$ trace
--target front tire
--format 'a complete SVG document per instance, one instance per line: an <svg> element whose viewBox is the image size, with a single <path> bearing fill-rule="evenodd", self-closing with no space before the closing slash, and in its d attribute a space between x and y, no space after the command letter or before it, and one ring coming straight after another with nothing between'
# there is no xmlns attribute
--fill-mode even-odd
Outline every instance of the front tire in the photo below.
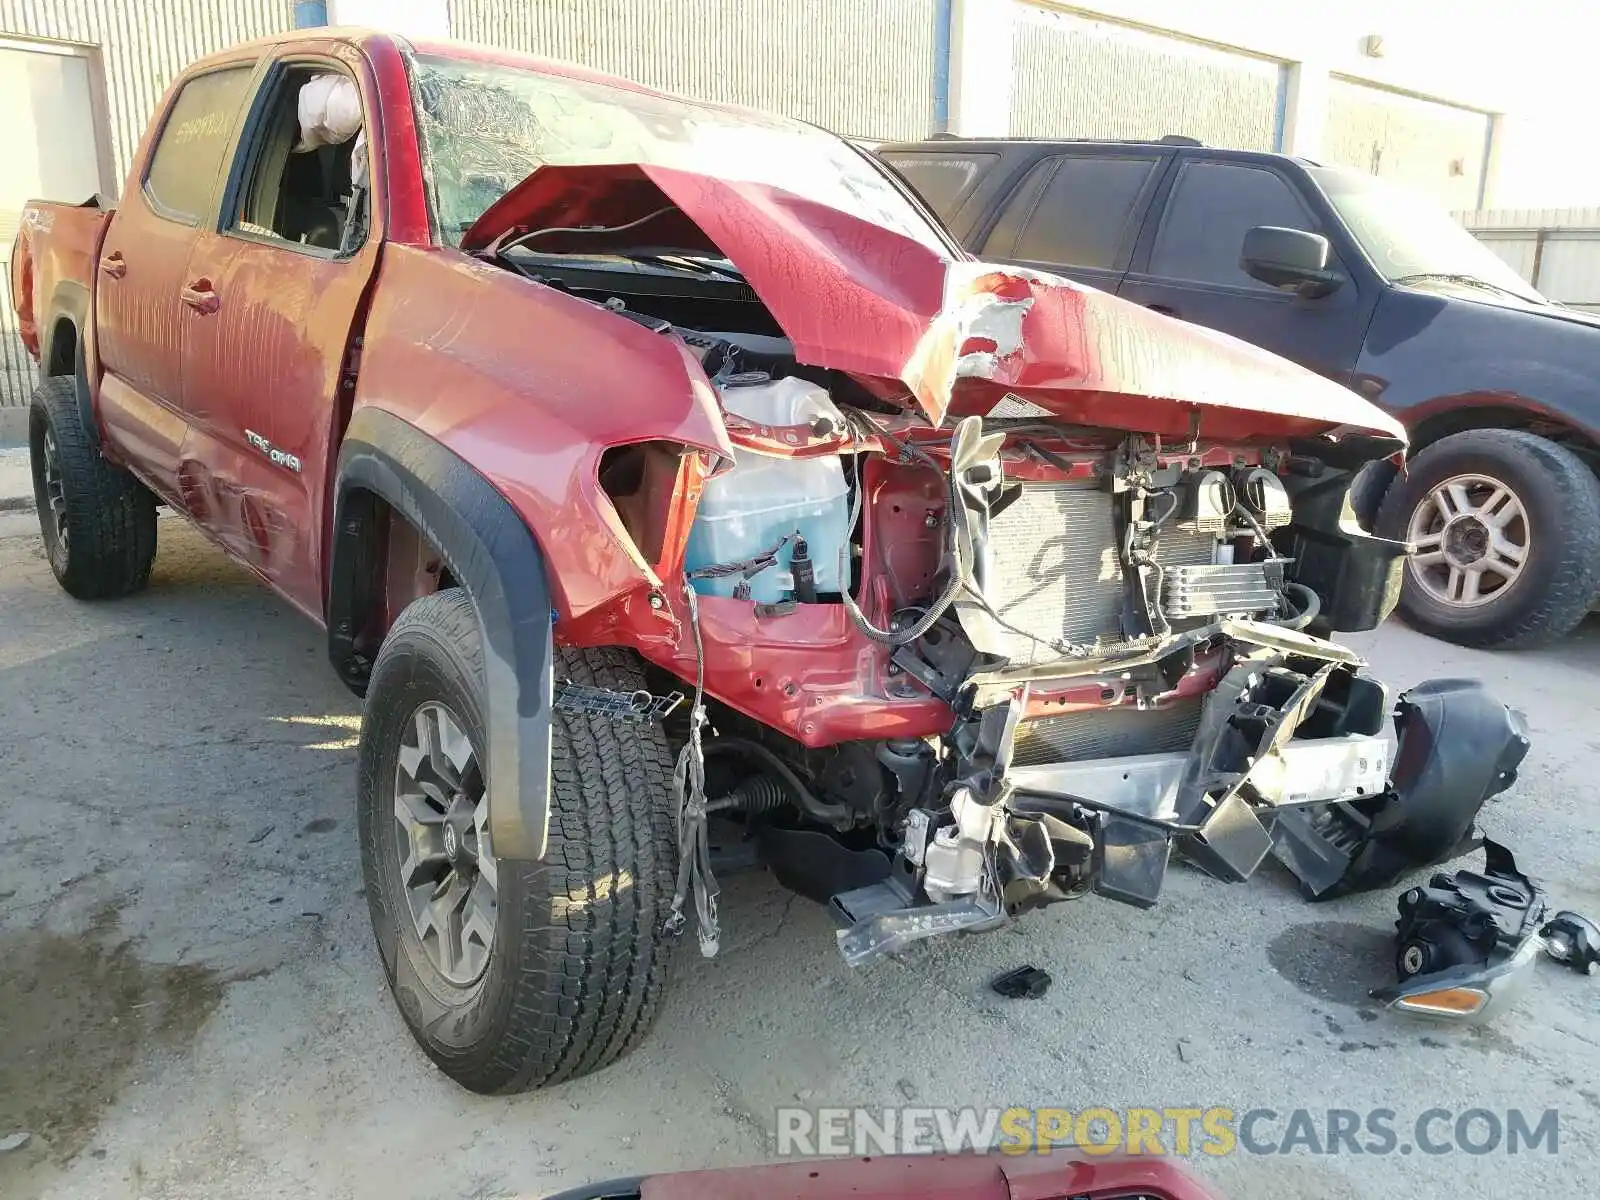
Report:
<svg viewBox="0 0 1600 1200"><path fill-rule="evenodd" d="M670 754L659 723L622 723L597 714L553 713L549 842L542 862L496 860L488 835L481 766L485 743L483 650L476 615L464 591L454 588L417 600L400 615L377 656L369 684L360 747L359 823L366 891L380 954L398 1005L415 1039L446 1074L476 1093L510 1093L552 1084L599 1069L632 1048L649 1029L666 977L671 944L663 932L676 876ZM637 659L626 651L557 649L556 675L587 685L632 693L644 685Z"/></svg>
<svg viewBox="0 0 1600 1200"><path fill-rule="evenodd" d="M72 596L83 600L112 599L136 593L147 586L155 554L157 533L154 497L136 478L102 458L82 420L74 377L49 377L34 391L29 411L29 439L36 508L47 558L58 583Z"/></svg>
<svg viewBox="0 0 1600 1200"><path fill-rule="evenodd" d="M1600 589L1600 483L1587 465L1567 448L1532 434L1513 430L1472 430L1441 439L1420 452L1386 495L1376 522L1382 536L1412 542L1419 551L1407 560L1399 609L1408 622L1423 632L1461 645L1495 649L1527 648L1559 639L1580 624Z"/></svg>

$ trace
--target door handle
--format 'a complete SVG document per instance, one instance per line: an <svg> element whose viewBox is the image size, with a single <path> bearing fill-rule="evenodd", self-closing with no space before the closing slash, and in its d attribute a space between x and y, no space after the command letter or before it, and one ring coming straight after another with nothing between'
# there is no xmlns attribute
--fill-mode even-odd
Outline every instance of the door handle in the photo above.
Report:
<svg viewBox="0 0 1600 1200"><path fill-rule="evenodd" d="M209 279L202 278L191 282L180 290L180 299L184 304L202 315L215 313L220 308L220 297L214 289Z"/></svg>
<svg viewBox="0 0 1600 1200"><path fill-rule="evenodd" d="M100 261L100 271L110 278L117 279L124 277L127 271L125 261L120 251L114 251Z"/></svg>

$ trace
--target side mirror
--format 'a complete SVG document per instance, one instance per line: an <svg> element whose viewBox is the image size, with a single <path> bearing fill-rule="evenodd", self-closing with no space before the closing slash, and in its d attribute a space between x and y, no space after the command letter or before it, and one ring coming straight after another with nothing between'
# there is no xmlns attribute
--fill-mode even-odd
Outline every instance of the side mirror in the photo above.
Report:
<svg viewBox="0 0 1600 1200"><path fill-rule="evenodd" d="M1337 272L1329 269L1330 245L1327 239L1320 235L1283 227L1258 226L1248 230L1244 237L1239 266L1251 277L1277 288L1293 291L1307 298L1325 297L1338 288L1343 281Z"/></svg>

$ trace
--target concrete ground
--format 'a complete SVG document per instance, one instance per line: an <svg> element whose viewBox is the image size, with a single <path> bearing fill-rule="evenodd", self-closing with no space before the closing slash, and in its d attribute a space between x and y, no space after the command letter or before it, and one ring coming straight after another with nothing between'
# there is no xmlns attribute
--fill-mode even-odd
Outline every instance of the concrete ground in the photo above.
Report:
<svg viewBox="0 0 1600 1200"><path fill-rule="evenodd" d="M0 532L0 781L0 1136L26 1129L28 1145L0 1156L0 1196L27 1198L446 1197L536 1196L604 1176L758 1161L770 1155L780 1105L1204 1106L1398 1110L1403 1133L1425 1108L1560 1109L1559 1153L1225 1157L1195 1166L1234 1199L1300 1197L1589 1196L1600 1164L1600 985L1545 962L1519 1008L1479 1031L1421 1025L1370 1010L1363 995L1387 976L1394 893L1310 907L1275 869L1232 887L1175 867L1161 905L1144 913L1095 898L1037 913L999 934L932 944L907 959L852 972L841 965L825 913L756 875L726 881L722 957L703 963L687 943L655 1033L622 1065L547 1092L502 1100L470 1096L437 1073L413 1046L384 988L361 895L352 806L358 703L334 681L317 632L175 520L164 520L153 584L145 595L109 605L77 604L54 586L37 538L14 522ZM1394 625L1361 640L1378 671L1402 686L1436 675L1478 675L1529 714L1535 742L1519 783L1485 818L1559 903L1600 916L1595 780L1600 779L1600 622L1551 651L1499 656L1457 650ZM1040 1001L1002 1001L985 987L992 975L1028 961L1051 970L1056 984Z"/></svg>

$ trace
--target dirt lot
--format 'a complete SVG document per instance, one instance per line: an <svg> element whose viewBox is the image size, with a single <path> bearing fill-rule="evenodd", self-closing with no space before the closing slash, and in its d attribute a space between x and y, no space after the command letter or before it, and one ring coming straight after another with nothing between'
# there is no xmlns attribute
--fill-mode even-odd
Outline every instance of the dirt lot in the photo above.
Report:
<svg viewBox="0 0 1600 1200"><path fill-rule="evenodd" d="M656 1033L624 1065L542 1095L486 1100L455 1089L415 1051L385 993L360 897L352 799L358 704L333 680L317 632L175 521L166 520L152 590L128 602L84 607L57 590L25 521L0 527L0 773L6 800L0 847L0 1131L30 1130L29 1145L0 1157L0 1194L9 1197L474 1197L538 1195L606 1175L754 1161L770 1154L779 1105L1061 1105L1396 1109L1403 1125L1428 1107L1561 1110L1558 1154L1233 1156L1196 1165L1235 1198L1591 1194L1600 1161L1600 987L1545 963L1520 1008L1479 1033L1422 1026L1369 1011L1363 994L1386 976L1392 895L1309 907L1275 870L1233 888L1175 868L1161 906L1145 913L1095 899L1033 915L1005 933L938 944L909 959L851 973L839 961L826 915L761 877L736 877L725 887L723 956L704 964L687 944ZM1560 903L1600 916L1595 780L1600 779L1600 621L1557 650L1511 657L1461 652L1394 626L1364 640L1377 670L1402 686L1433 675L1479 675L1529 713L1536 742L1519 784L1486 818ZM984 987L991 975L1028 961L1051 969L1056 986L1040 1001L1001 1001Z"/></svg>

